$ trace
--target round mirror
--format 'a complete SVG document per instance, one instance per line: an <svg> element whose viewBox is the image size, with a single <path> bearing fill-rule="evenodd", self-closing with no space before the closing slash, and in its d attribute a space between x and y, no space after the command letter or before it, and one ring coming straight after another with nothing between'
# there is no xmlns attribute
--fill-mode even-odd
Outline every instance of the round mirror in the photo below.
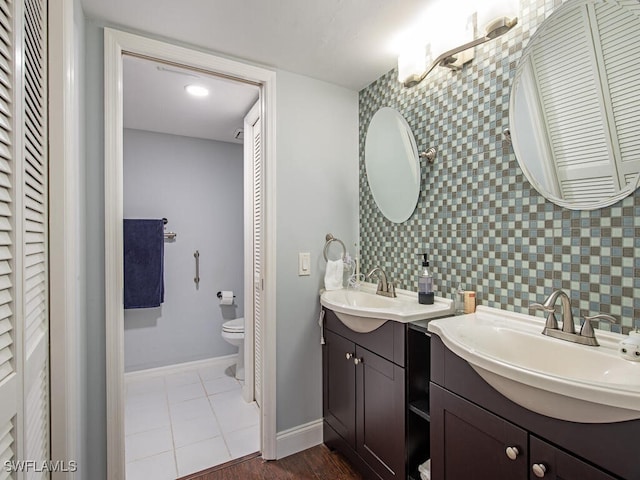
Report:
<svg viewBox="0 0 640 480"><path fill-rule="evenodd" d="M518 65L511 93L509 119L514 152L525 175L535 189L550 201L569 209L588 210L610 205L632 193L640 184L640 97L640 47L640 2L627 2L596 0L576 0L565 3L542 23L525 49Z"/></svg>
<svg viewBox="0 0 640 480"><path fill-rule="evenodd" d="M404 222L411 216L416 206L420 189L420 169L418 153L415 140L410 127L400 113L390 107L383 107L374 114L368 127L365 143L365 165L368 183L377 206L386 218L396 223Z"/></svg>

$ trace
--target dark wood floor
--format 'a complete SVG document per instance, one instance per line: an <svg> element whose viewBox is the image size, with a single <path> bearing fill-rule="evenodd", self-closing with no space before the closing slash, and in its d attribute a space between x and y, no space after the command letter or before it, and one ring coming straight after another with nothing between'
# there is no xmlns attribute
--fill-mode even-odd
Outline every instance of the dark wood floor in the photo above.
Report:
<svg viewBox="0 0 640 480"><path fill-rule="evenodd" d="M325 445L320 445L279 460L266 462L257 454L248 456L213 468L206 471L184 477L180 480L290 480L364 480L364 478L354 470L342 455L336 452L331 452Z"/></svg>

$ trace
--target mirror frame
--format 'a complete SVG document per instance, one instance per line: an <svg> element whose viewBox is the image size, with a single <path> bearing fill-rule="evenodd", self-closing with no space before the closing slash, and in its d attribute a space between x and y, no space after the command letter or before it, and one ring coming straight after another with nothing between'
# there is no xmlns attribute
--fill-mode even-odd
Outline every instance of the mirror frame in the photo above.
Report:
<svg viewBox="0 0 640 480"><path fill-rule="evenodd" d="M368 186L378 209L389 221L396 223L403 223L412 217L417 205L421 187L421 169L420 160L414 135L410 126L402 114L394 108L388 107L381 107L372 116L367 129L364 148L364 160ZM409 165L411 170L415 169L413 177L406 182L403 190L408 190L406 204L396 208L391 207L388 202L384 204L389 196L389 189L398 189L397 183L389 186L389 182L377 180L371 172L373 163L371 155L374 141L381 141L381 137L371 140L371 135L377 132L381 125L380 120L382 116L393 113L397 128L397 141L404 144L404 148L383 160L388 168L392 169L400 154ZM374 123L377 116L379 121ZM405 144L408 139L409 145ZM380 159L377 163L381 163Z"/></svg>

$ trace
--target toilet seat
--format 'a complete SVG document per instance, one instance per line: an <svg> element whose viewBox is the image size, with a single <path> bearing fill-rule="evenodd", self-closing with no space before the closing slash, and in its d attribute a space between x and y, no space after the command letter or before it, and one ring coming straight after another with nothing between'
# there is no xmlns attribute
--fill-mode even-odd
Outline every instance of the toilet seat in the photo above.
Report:
<svg viewBox="0 0 640 480"><path fill-rule="evenodd" d="M244 333L244 319L245 318L241 317L236 319L230 320L222 324L222 331L229 333Z"/></svg>

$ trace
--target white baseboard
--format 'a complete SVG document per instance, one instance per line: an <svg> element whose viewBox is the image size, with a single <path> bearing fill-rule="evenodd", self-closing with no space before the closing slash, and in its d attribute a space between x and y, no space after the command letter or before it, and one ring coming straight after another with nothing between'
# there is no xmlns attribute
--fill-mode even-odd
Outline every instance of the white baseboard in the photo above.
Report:
<svg viewBox="0 0 640 480"><path fill-rule="evenodd" d="M297 426L287 430L277 433L276 440L276 448L277 460L307 449L320 444L323 442L323 420L319 419L308 423Z"/></svg>
<svg viewBox="0 0 640 480"><path fill-rule="evenodd" d="M234 363L237 359L237 353L229 355L187 362L175 364L159 367L128 372L124 373L125 381L135 380L139 380L146 377L153 377L186 371L194 369L218 365L228 363Z"/></svg>

